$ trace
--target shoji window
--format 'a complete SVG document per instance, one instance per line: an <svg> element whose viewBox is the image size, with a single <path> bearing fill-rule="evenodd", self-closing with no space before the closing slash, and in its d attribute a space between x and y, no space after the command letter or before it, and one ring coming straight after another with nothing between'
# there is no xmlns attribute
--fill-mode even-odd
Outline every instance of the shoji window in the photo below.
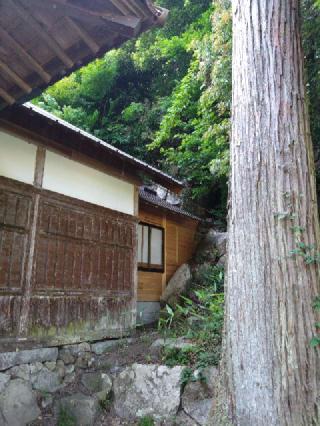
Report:
<svg viewBox="0 0 320 426"><path fill-rule="evenodd" d="M139 269L144 270L164 272L164 229L162 228L143 223L140 223L138 227L138 263Z"/></svg>

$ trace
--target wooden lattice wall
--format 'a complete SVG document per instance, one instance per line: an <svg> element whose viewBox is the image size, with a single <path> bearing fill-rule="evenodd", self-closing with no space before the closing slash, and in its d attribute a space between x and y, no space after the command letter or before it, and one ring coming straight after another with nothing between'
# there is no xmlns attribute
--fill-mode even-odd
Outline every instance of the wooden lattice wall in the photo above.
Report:
<svg viewBox="0 0 320 426"><path fill-rule="evenodd" d="M76 341L85 338L97 338L118 335L134 326L136 257L136 219L132 216L127 215L15 181L0 176L0 335L9 337L25 336L53 341Z"/></svg>

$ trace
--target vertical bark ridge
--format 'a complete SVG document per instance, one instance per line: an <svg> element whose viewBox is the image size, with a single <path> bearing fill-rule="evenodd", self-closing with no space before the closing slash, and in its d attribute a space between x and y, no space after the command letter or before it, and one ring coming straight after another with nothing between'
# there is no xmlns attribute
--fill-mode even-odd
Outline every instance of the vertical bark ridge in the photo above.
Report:
<svg viewBox="0 0 320 426"><path fill-rule="evenodd" d="M320 240L315 188L314 165L303 78L303 58L299 29L298 0L233 0L233 126L232 130L229 229L229 255L227 279L226 317L227 329L226 346L229 377L229 391L233 398L231 405L236 424L245 426L284 425L296 426L310 425L316 415L319 380L319 350L310 347L310 341L315 331L314 325L316 321L311 302L319 292L319 264L306 265L302 256L290 256L290 252L296 248L296 236L293 227L303 228L300 238L307 246L313 245L320 250Z"/></svg>

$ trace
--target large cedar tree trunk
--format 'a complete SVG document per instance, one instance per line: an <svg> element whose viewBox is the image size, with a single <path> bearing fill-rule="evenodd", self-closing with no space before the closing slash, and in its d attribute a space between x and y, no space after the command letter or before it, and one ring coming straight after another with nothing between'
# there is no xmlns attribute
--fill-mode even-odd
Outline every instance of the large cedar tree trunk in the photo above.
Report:
<svg viewBox="0 0 320 426"><path fill-rule="evenodd" d="M310 346L310 341L315 333L315 314L311 306L319 291L319 265L312 261L320 247L320 241L312 150L303 76L303 55L300 36L298 0L233 0L233 95L229 229L229 255L227 275L226 316L226 364L231 412L234 424L244 426L283 425L298 426L311 425L317 415L317 399L319 395L319 350ZM297 255L290 254L299 248Z"/></svg>

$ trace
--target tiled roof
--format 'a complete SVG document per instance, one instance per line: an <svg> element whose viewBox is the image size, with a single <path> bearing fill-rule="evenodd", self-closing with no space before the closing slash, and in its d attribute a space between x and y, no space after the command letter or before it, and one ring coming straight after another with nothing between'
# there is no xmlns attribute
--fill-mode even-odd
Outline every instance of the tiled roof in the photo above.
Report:
<svg viewBox="0 0 320 426"><path fill-rule="evenodd" d="M180 215L196 220L201 221L202 219L188 212L179 206L177 205L172 204L161 198L151 191L147 189L144 187L140 187L139 190L139 198L143 201L154 206L156 206Z"/></svg>

